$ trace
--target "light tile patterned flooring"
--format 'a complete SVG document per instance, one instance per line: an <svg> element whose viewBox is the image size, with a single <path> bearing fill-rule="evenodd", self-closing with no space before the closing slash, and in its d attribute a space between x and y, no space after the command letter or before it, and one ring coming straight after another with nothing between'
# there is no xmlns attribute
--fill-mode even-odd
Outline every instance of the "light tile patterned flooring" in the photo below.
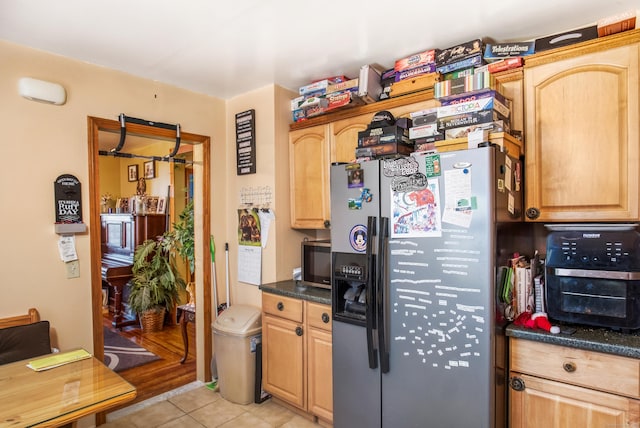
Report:
<svg viewBox="0 0 640 428"><path fill-rule="evenodd" d="M200 382L195 382L182 388L109 414L107 418L107 424L100 426L104 428L214 428L271 428L275 427L284 428L318 428L321 426L308 420L275 403L270 399L260 404L239 405L226 400L222 397L218 391L212 391Z"/></svg>

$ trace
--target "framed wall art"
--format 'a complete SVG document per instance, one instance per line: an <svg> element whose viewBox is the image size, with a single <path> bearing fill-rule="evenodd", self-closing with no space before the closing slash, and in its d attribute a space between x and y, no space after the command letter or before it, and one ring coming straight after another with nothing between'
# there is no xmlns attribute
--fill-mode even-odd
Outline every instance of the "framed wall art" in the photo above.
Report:
<svg viewBox="0 0 640 428"><path fill-rule="evenodd" d="M144 162L144 178L146 179L150 179L155 178L156 174L155 167L155 160L150 160L152 161Z"/></svg>
<svg viewBox="0 0 640 428"><path fill-rule="evenodd" d="M166 204L167 198L165 197L159 197L158 200L157 205L156 214L166 214Z"/></svg>
<svg viewBox="0 0 640 428"><path fill-rule="evenodd" d="M157 213L159 198L158 196L148 196L146 199L146 213L149 214L157 214Z"/></svg>
<svg viewBox="0 0 640 428"><path fill-rule="evenodd" d="M139 165L136 164L132 165L128 165L128 170L127 168L128 174L128 181L130 182L134 182L138 180L138 166Z"/></svg>

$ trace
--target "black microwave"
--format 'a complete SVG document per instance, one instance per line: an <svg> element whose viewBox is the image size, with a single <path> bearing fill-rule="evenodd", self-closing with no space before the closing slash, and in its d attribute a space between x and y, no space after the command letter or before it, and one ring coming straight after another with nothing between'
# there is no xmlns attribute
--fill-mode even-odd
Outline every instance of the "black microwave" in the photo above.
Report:
<svg viewBox="0 0 640 428"><path fill-rule="evenodd" d="M330 289L331 287L331 244L329 240L318 240L314 241L306 240L301 243L301 281L304 285L308 285Z"/></svg>

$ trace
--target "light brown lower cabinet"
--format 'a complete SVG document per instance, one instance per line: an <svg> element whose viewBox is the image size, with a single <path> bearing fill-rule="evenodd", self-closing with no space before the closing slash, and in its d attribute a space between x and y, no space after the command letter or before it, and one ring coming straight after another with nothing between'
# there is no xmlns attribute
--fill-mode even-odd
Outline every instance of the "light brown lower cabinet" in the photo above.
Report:
<svg viewBox="0 0 640 428"><path fill-rule="evenodd" d="M636 359L519 339L510 338L510 360L509 399L510 405L509 426L513 428L556 428L579 427L583 428L632 427L640 426L640 380L639 376L640 362Z"/></svg>
<svg viewBox="0 0 640 428"><path fill-rule="evenodd" d="M263 316L262 321L263 389L273 396L326 423L332 423L332 355L331 306L263 292L262 301Z"/></svg>

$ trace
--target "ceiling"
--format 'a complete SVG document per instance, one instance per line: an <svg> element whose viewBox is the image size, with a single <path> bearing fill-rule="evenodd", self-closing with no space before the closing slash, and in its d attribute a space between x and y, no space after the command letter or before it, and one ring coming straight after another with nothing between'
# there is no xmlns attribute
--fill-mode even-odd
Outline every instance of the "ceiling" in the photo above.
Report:
<svg viewBox="0 0 640 428"><path fill-rule="evenodd" d="M407 0L393 3L365 0L326 0L314 3L300 0L238 0L227 2L216 0L94 0L0 0L0 39L31 47L220 98L225 99L274 83L293 90L314 80L333 75L356 77L361 65L373 62L391 68L396 59L430 48L445 48L477 38L490 37L496 42L523 41L593 24L599 19L629 10L637 10L638 0L504 0L500 1L458 0L452 3L428 0Z"/></svg>

